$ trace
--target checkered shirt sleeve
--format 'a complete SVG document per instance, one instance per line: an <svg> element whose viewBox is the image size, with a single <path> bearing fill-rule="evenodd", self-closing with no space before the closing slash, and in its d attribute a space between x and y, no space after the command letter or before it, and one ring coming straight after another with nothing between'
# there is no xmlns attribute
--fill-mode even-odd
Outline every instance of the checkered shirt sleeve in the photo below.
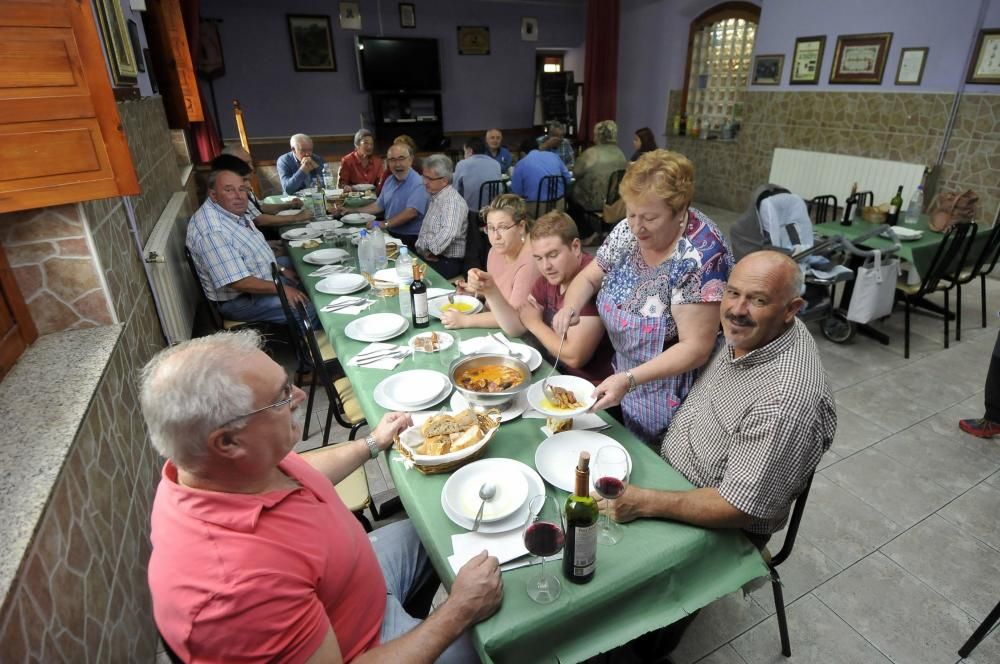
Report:
<svg viewBox="0 0 1000 664"><path fill-rule="evenodd" d="M236 291L227 286L248 276L270 280L270 264L274 261L274 254L261 232L255 228L246 216L238 218L226 212L209 200L192 217L188 231L187 245L192 254L207 295L214 301L225 301L240 294Z"/></svg>
<svg viewBox="0 0 1000 664"><path fill-rule="evenodd" d="M417 248L435 255L461 259L465 254L465 239L468 222L468 208L466 200L450 185L430 199L417 242Z"/></svg>

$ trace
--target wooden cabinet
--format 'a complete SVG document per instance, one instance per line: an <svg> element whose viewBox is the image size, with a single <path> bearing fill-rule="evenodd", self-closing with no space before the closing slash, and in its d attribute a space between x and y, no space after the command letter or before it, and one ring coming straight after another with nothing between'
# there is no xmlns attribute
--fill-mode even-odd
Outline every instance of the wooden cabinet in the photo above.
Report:
<svg viewBox="0 0 1000 664"><path fill-rule="evenodd" d="M71 0L3 0L0 4L0 165L0 213L139 193L139 187L109 79L90 2Z"/></svg>
<svg viewBox="0 0 1000 664"><path fill-rule="evenodd" d="M17 285L2 248L0 248L0 381L4 377L27 347L32 342L37 338L37 332Z"/></svg>

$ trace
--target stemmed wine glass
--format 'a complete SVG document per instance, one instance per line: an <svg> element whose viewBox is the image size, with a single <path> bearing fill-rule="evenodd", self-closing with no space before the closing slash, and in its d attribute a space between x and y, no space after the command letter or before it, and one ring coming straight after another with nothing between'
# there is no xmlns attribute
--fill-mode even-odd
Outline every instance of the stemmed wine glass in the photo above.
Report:
<svg viewBox="0 0 1000 664"><path fill-rule="evenodd" d="M547 604L557 600L561 593L561 584L558 578L546 571L546 558L555 555L563 548L565 527L562 510L558 506L554 498L546 495L538 495L531 498L523 534L524 545L530 553L542 559L538 573L529 578L527 585L527 593L532 600L540 604Z"/></svg>
<svg viewBox="0 0 1000 664"><path fill-rule="evenodd" d="M600 544L609 545L616 545L622 538L624 533L621 525L610 519L611 502L623 494L627 485L630 472L629 458L624 450L617 446L607 445L599 448L593 467L594 486L597 493L608 501L597 536L597 540Z"/></svg>

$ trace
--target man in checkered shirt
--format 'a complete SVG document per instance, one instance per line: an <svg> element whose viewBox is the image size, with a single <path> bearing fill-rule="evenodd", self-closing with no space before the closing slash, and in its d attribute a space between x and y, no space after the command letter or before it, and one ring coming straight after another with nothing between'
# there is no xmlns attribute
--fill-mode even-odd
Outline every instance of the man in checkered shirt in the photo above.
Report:
<svg viewBox="0 0 1000 664"><path fill-rule="evenodd" d="M698 488L688 491L661 491L632 486L613 504L613 518L624 523L640 517L667 518L704 527L742 529L759 549L786 523L791 506L835 436L836 418L834 401L814 341L796 314L803 303L801 296L802 275L794 261L778 252L762 251L747 255L733 268L721 304L721 320L727 343L714 357L675 416L662 443L661 456Z"/></svg>

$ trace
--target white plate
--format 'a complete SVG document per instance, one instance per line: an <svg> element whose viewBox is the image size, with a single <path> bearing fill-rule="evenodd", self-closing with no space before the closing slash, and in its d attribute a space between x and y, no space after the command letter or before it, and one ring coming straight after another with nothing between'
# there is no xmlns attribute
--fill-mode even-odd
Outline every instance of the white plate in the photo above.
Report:
<svg viewBox="0 0 1000 664"><path fill-rule="evenodd" d="M344 223L358 225L366 224L375 219L375 216L367 213L351 213L349 214L345 214L341 219Z"/></svg>
<svg viewBox="0 0 1000 664"><path fill-rule="evenodd" d="M395 401L391 399L387 396L382 388L382 383L378 384L373 391L373 397L377 404L390 411L411 412L419 411L430 408L442 401L449 396L453 388L449 380L441 391L426 402L413 406L408 406Z"/></svg>
<svg viewBox="0 0 1000 664"><path fill-rule="evenodd" d="M353 320L345 326L344 331L348 337L359 341L372 342L383 341L394 338L404 332L409 327L409 320L397 314L389 313L377 313Z"/></svg>
<svg viewBox="0 0 1000 664"><path fill-rule="evenodd" d="M499 427L494 427L476 444L461 450L443 455L425 455L413 453L413 449L423 444L424 439L420 432L421 425L432 416L439 412L413 412L412 417L414 425L400 433L399 437L400 441L413 455L414 460L426 466L442 465L474 455L494 436Z"/></svg>
<svg viewBox="0 0 1000 664"><path fill-rule="evenodd" d="M286 240L305 240L318 238L322 235L321 231L315 229L305 228L295 228L282 233L281 237Z"/></svg>
<svg viewBox="0 0 1000 664"><path fill-rule="evenodd" d="M338 220L324 220L322 221L315 221L307 223L307 228L314 229L322 232L323 231L334 230L343 226L342 222Z"/></svg>
<svg viewBox="0 0 1000 664"><path fill-rule="evenodd" d="M470 308L466 311L460 311L460 313L471 314L477 313L483 309L483 303L474 297L466 295L456 295L454 298L456 305L464 304ZM430 315L436 318L441 319L444 308L450 304L447 296L436 298L428 302L428 311Z"/></svg>
<svg viewBox="0 0 1000 664"><path fill-rule="evenodd" d="M314 251L304 256L302 260L310 264L323 265L331 264L345 258L349 257L349 253L343 249L335 248L330 249L322 249Z"/></svg>
<svg viewBox="0 0 1000 664"><path fill-rule="evenodd" d="M422 337L429 337L433 332L425 332L411 337L408 343L411 349L415 352L421 352L428 353L439 352L451 347L454 343L454 337L450 334L442 332L436 332L438 343L438 348L434 351L429 351L418 348L415 344L415 339Z"/></svg>
<svg viewBox="0 0 1000 664"><path fill-rule="evenodd" d="M628 459L629 467L632 468L632 460L626 449L609 436L596 432L581 430L572 430L559 433L546 439L535 450L535 466L544 479L555 487L571 493L575 490L575 468L578 462L580 452L585 450L590 453L592 468L599 448L610 445L621 448ZM594 476L591 472L591 488L593 488Z"/></svg>
<svg viewBox="0 0 1000 664"><path fill-rule="evenodd" d="M439 372L421 369L417 369L394 374L382 381L380 385L383 392L390 400L411 407L420 405L427 401L429 394L438 394L449 383L447 376Z"/></svg>
<svg viewBox="0 0 1000 664"><path fill-rule="evenodd" d="M343 189L326 189L325 194L327 199L333 199L342 196L344 193Z"/></svg>
<svg viewBox="0 0 1000 664"><path fill-rule="evenodd" d="M367 280L362 275L354 273L340 273L328 276L324 278L316 284L317 291L327 294L343 295L357 292L368 286Z"/></svg>
<svg viewBox="0 0 1000 664"><path fill-rule="evenodd" d="M462 341L460 345L461 352L466 355L477 353L507 354L507 348L496 339L488 335ZM542 357L538 351L529 345L517 342L509 342L512 350L517 357L528 364L530 370L534 371L541 365Z"/></svg>
<svg viewBox="0 0 1000 664"><path fill-rule="evenodd" d="M398 274L394 268L387 268L376 271L372 276L374 280L382 281L388 283L399 284Z"/></svg>
<svg viewBox="0 0 1000 664"><path fill-rule="evenodd" d="M351 185L352 191L372 191L375 189L375 185L366 183L360 184Z"/></svg>
<svg viewBox="0 0 1000 664"><path fill-rule="evenodd" d="M515 419L524 413L527 409L529 405L527 399L526 392L522 392L500 412L501 423ZM456 390L452 395L449 404L453 411L459 412L470 407L466 397L460 392Z"/></svg>
<svg viewBox="0 0 1000 664"><path fill-rule="evenodd" d="M293 216L298 214L303 211L300 209L285 209L277 212L277 216Z"/></svg>
<svg viewBox="0 0 1000 664"><path fill-rule="evenodd" d="M544 397L542 387L543 380L534 383L527 391L528 403L538 411L548 416L564 418L568 418L587 411L596 400L591 396L595 388L591 382L577 376L565 375L553 375L549 380L550 385L561 387L574 393L580 406L574 409L567 410L548 408L543 405L543 400L548 401Z"/></svg>
<svg viewBox="0 0 1000 664"><path fill-rule="evenodd" d="M527 465L515 460L498 458L489 460L502 465L496 467L499 471L508 474L514 472L522 472L528 484L528 500L516 511L508 517L494 522L482 523L479 529L480 533L500 533L522 528L528 513L528 503L533 496L545 494L545 485L538 473ZM444 491L441 491L441 498L442 508L448 518L461 528L471 530L474 520L452 511L445 500Z"/></svg>
<svg viewBox="0 0 1000 664"><path fill-rule="evenodd" d="M524 505L528 497L528 482L523 473L504 472L506 465L502 463L503 459L484 459L465 466L453 473L444 486L442 491L445 502L452 511L468 519L475 519L482 501L478 493L481 486L486 482L492 482L495 488L494 497L483 505L483 512L481 523L488 523L508 517Z"/></svg>

